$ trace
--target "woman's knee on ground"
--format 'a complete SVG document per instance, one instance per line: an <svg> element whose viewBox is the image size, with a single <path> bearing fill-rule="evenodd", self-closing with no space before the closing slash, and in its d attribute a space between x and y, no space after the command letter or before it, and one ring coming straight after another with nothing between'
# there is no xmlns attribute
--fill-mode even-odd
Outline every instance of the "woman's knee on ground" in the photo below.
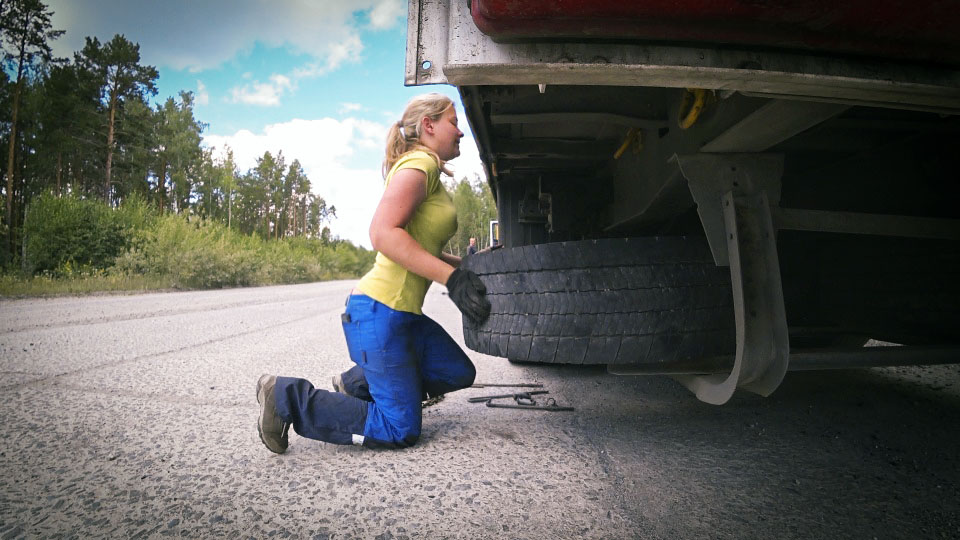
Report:
<svg viewBox="0 0 960 540"><path fill-rule="evenodd" d="M366 438L363 445L373 448L387 448L396 449L409 448L417 443L421 434L419 429L411 430L392 430L390 434L392 440L382 440L371 438Z"/></svg>
<svg viewBox="0 0 960 540"><path fill-rule="evenodd" d="M453 384L460 388L467 388L474 384L476 373L476 369L472 362L468 361L461 372L456 374Z"/></svg>

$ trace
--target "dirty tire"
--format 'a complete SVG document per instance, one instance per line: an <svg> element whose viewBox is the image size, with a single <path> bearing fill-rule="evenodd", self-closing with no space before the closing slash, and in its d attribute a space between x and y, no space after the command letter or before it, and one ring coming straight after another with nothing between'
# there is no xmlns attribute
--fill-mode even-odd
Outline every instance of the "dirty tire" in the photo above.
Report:
<svg viewBox="0 0 960 540"><path fill-rule="evenodd" d="M481 327L463 319L465 343L472 350L521 362L573 364L611 364L662 363L735 352L735 329L729 269L715 266L705 239L694 237L651 237L552 243L501 249L465 258L463 266L475 272L486 285L492 306L491 316Z"/></svg>

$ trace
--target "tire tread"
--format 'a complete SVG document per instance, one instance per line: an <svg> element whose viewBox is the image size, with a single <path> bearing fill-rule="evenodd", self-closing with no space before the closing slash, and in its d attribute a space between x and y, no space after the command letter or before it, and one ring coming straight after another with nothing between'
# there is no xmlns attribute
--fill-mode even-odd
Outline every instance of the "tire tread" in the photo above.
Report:
<svg viewBox="0 0 960 540"><path fill-rule="evenodd" d="M708 355L732 353L736 346L729 269L715 267L705 240L694 237L653 237L553 243L500 249L464 259L464 267L476 272L487 287L492 307L491 317L479 327L464 319L464 336L467 347L479 352L522 362L574 364L659 363Z"/></svg>

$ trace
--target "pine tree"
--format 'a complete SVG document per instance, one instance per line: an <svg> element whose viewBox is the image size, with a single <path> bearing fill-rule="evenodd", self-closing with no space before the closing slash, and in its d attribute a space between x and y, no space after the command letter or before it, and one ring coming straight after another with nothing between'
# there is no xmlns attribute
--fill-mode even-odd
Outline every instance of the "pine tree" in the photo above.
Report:
<svg viewBox="0 0 960 540"><path fill-rule="evenodd" d="M4 56L5 63L16 67L6 174L6 204L4 216L7 228L5 251L9 261L13 254L13 239L14 221L13 196L18 117L21 97L26 80L41 64L53 61L52 50L49 43L63 34L63 30L53 30L51 20L53 13L40 0L5 0L0 9L0 17L2 21Z"/></svg>
<svg viewBox="0 0 960 540"><path fill-rule="evenodd" d="M142 100L145 94L156 95L155 82L159 75L155 67L140 65L140 47L118 34L108 43L101 45L97 38L86 38L86 44L77 59L79 63L99 76L102 99L106 100L107 118L106 156L103 189L103 196L106 203L111 203L112 165L114 152L117 117L125 101L132 98Z"/></svg>

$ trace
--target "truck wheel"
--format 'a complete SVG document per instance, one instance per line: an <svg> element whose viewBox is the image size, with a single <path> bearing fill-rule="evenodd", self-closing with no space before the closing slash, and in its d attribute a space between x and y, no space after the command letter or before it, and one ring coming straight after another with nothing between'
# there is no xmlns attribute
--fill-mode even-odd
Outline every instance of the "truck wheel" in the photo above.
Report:
<svg viewBox="0 0 960 540"><path fill-rule="evenodd" d="M463 318L465 345L476 351L520 362L579 364L667 363L694 358L735 352L735 330L729 269L715 266L705 239L697 237L650 237L553 243L501 249L465 258L463 266L477 273L486 285L493 310L489 319L480 327Z"/></svg>

